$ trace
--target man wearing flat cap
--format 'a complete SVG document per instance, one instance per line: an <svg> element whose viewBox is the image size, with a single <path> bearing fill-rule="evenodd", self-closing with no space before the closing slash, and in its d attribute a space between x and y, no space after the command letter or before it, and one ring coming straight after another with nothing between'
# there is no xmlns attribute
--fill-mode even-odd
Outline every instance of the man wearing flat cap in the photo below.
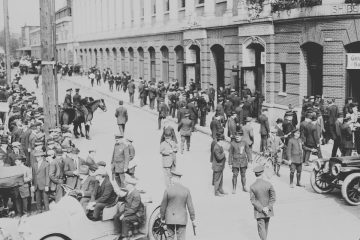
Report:
<svg viewBox="0 0 360 240"><path fill-rule="evenodd" d="M267 114L268 109L264 107L262 109L262 113L259 117L258 119L260 124L260 133L261 137L260 148L260 152L266 151L265 150L267 143L267 138L269 137L270 131L269 123L268 119Z"/></svg>
<svg viewBox="0 0 360 240"><path fill-rule="evenodd" d="M66 177L66 184L70 186L70 187L74 189L77 188L78 184L79 184L78 177L79 176L78 172L80 164L79 158L76 157L76 156L79 152L80 151L76 148L72 148L70 153L68 153L66 158L64 160L64 173Z"/></svg>
<svg viewBox="0 0 360 240"><path fill-rule="evenodd" d="M112 157L111 166L112 173L119 187L125 187L125 173L127 172L130 159L130 155L128 146L125 142L123 135L119 134L115 134L115 144Z"/></svg>
<svg viewBox="0 0 360 240"><path fill-rule="evenodd" d="M226 159L224 148L223 149L224 143L224 137L223 133L217 133L216 135L216 139L212 142L211 147L211 155L210 160L212 164L213 176L213 180L212 182L214 186L214 192L215 196L221 196L226 195L226 194L223 189L223 173L225 165Z"/></svg>
<svg viewBox="0 0 360 240"><path fill-rule="evenodd" d="M143 204L141 201L141 197L140 192L136 189L137 179L129 177L126 180L127 183L126 186L127 195L126 193L125 200L124 209L121 209L114 217L114 223L116 228L121 228L121 237L126 238L131 236L131 228L135 222L141 225L144 221L145 213L145 209Z"/></svg>
<svg viewBox="0 0 360 240"><path fill-rule="evenodd" d="M92 220L97 221L101 220L101 214L103 210L107 205L112 204L115 200L117 196L110 181L109 177L106 172L105 169L98 169L94 174L95 177L97 182L95 184L95 188L91 197L90 201L87 206L87 209L93 210L93 212L92 217L91 215Z"/></svg>
<svg viewBox="0 0 360 240"><path fill-rule="evenodd" d="M64 182L64 171L62 159L59 149L55 154L54 159L50 160L49 171L50 184L49 187L50 193L53 195L56 203L59 202L63 195L63 190L61 186ZM61 153L62 155L62 150Z"/></svg>
<svg viewBox="0 0 360 240"><path fill-rule="evenodd" d="M181 173L174 170L172 172L171 185L165 190L162 201L160 207L160 212L161 220L165 225L170 236L169 239L174 239L175 233L178 240L186 240L186 227L188 219L188 211L194 228L196 227L195 218L195 213L194 206L192 200L191 194L188 188L184 186L180 183Z"/></svg>
<svg viewBox="0 0 360 240"><path fill-rule="evenodd" d="M64 109L69 108L73 107L72 106L72 98L71 96L72 88L66 90L66 95L64 100L63 107Z"/></svg>
<svg viewBox="0 0 360 240"><path fill-rule="evenodd" d="M90 175L89 167L86 165L81 165L79 169L79 181L80 183L77 189L75 190L81 194L81 196L80 203L86 212L86 208L94 191L95 187L96 180L94 176L90 176L89 173Z"/></svg>
<svg viewBox="0 0 360 240"><path fill-rule="evenodd" d="M264 171L264 166L260 165L254 168L255 175L257 178L255 182L251 185L250 190L250 200L254 208L254 216L257 221L258 234L261 240L267 240L268 229L270 218L274 216L273 207L276 200L276 194L274 189L271 183L265 179L263 175Z"/></svg>
<svg viewBox="0 0 360 240"><path fill-rule="evenodd" d="M124 135L125 130L125 126L128 120L128 114L127 109L123 106L123 102L121 99L119 102L119 106L116 110L115 115L119 129L120 134Z"/></svg>
<svg viewBox="0 0 360 240"><path fill-rule="evenodd" d="M183 154L185 142L186 142L187 147L187 151L191 150L190 149L191 138L194 121L190 120L190 114L188 113L186 113L184 118L181 121L178 126L178 132L180 132L181 140L181 153Z"/></svg>
<svg viewBox="0 0 360 240"><path fill-rule="evenodd" d="M169 108L165 102L164 103L164 98L160 98L159 102L161 103L158 106L158 114L159 112L158 119L158 130L160 130L162 125L162 121L168 116L169 112Z"/></svg>

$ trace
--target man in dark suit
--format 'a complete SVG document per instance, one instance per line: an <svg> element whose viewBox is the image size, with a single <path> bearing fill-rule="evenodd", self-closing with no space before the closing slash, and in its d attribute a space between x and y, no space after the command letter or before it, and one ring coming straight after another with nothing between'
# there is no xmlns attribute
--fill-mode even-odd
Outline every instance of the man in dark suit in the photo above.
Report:
<svg viewBox="0 0 360 240"><path fill-rule="evenodd" d="M218 133L219 133L223 134L224 132L224 128L221 122L221 116L215 115L212 120L210 124L211 134L212 132L212 138L215 139L216 139L217 132Z"/></svg>
<svg viewBox="0 0 360 240"><path fill-rule="evenodd" d="M182 103L180 107L179 105L179 108L177 112L178 125L180 123L183 118L184 118L185 114L189 113L189 111L186 107L186 104L182 105Z"/></svg>
<svg viewBox="0 0 360 240"><path fill-rule="evenodd" d="M230 118L232 114L231 114L234 109L233 107L233 103L229 100L231 99L227 99L225 103L224 104L224 111L227 119L229 119Z"/></svg>
<svg viewBox="0 0 360 240"><path fill-rule="evenodd" d="M66 94L63 105L63 108L71 108L72 106L72 97L71 99L72 88L66 90Z"/></svg>
<svg viewBox="0 0 360 240"><path fill-rule="evenodd" d="M189 119L190 114L188 112L186 115L185 113L185 118L182 119L178 126L178 132L180 132L181 138L181 153L183 154L185 142L186 142L187 147L187 151L189 151L190 147L191 137L194 121L193 121Z"/></svg>
<svg viewBox="0 0 360 240"><path fill-rule="evenodd" d="M130 159L130 156L129 149L125 143L123 136L124 135L118 134L115 135L115 140L116 142L114 147L112 159L111 164L112 173L119 187L125 187L125 173L127 172Z"/></svg>
<svg viewBox="0 0 360 240"><path fill-rule="evenodd" d="M343 123L340 128L341 133L342 153L343 156L351 156L352 149L354 148L353 137L353 135L352 130L350 125L351 117L352 116L348 115L344 117L343 122Z"/></svg>
<svg viewBox="0 0 360 240"><path fill-rule="evenodd" d="M180 180L181 174L174 170L170 173L172 174L171 185L165 190L162 201L160 207L160 211L161 221L166 224L166 229L170 232L169 236L172 236L167 239L174 239L176 232L177 239L181 240L186 238L186 228L188 216L187 217L187 212L189 212L191 221L194 228L196 227L195 218L195 212L191 196L189 189L180 184Z"/></svg>
<svg viewBox="0 0 360 240"><path fill-rule="evenodd" d="M128 120L128 115L127 110L123 105L123 101L121 100L120 99L119 104L120 106L116 109L115 116L117 119L117 123L119 127L120 134L124 135L125 127L126 124Z"/></svg>
<svg viewBox="0 0 360 240"><path fill-rule="evenodd" d="M160 143L164 141L165 141L165 136L171 136L171 140L175 142L176 143L177 143L177 139L174 128L171 126L169 121L167 120L168 121L164 121L164 125L163 132L161 138Z"/></svg>
<svg viewBox="0 0 360 240"><path fill-rule="evenodd" d="M79 159L73 156L79 153L79 150L75 148L73 149L71 149L71 153L68 153L65 159L64 160L64 173L66 177L66 184L70 186L71 188L75 189L78 185L78 171L80 164Z"/></svg>
<svg viewBox="0 0 360 240"><path fill-rule="evenodd" d="M92 195L89 203L88 204L87 209L93 210L92 220L96 221L101 220L101 214L104 208L108 205L113 203L117 197L117 196L110 181L109 177L106 172L105 169L98 169L94 174L95 177L97 181L95 185L95 188Z"/></svg>
<svg viewBox="0 0 360 240"><path fill-rule="evenodd" d="M335 126L335 137L333 146L332 150L332 154L331 157L336 157L339 148L342 153L341 141L342 143L341 136L341 126L342 124L339 118L341 118L343 117L341 112L338 113L338 118L336 119Z"/></svg>
<svg viewBox="0 0 360 240"><path fill-rule="evenodd" d="M163 98L160 98L159 101L160 103L158 107L159 116L158 117L158 127L159 131L161 128L161 124L163 119L164 119L168 116L169 112L169 109L166 103L165 103Z"/></svg>
<svg viewBox="0 0 360 240"><path fill-rule="evenodd" d="M216 137L216 141L213 141L211 145L211 159L213 174L213 180L214 190L215 196L221 196L226 195L226 194L223 189L223 173L225 165L226 159L225 153L223 148L224 142L224 137L223 133L217 133Z"/></svg>
<svg viewBox="0 0 360 240"><path fill-rule="evenodd" d="M254 168L255 175L257 178L255 182L251 185L250 190L250 200L254 208L254 215L257 222L258 233L261 240L267 240L268 229L270 218L274 216L273 207L276 200L276 196L275 191L272 185L269 181L265 180L263 176L264 171L264 167L261 165Z"/></svg>
<svg viewBox="0 0 360 240"><path fill-rule="evenodd" d="M305 133L306 131L304 146L304 159L305 165L309 165L309 161L311 153L315 153L318 152L318 148L320 148L320 139L316 125L317 123L317 118L316 113L312 113L311 116L311 122L308 123L305 127Z"/></svg>
<svg viewBox="0 0 360 240"><path fill-rule="evenodd" d="M215 111L214 110L215 106L214 101L215 103L215 96L216 92L214 88L212 83L210 83L210 87L208 88L209 104L208 102L209 106L209 110Z"/></svg>
<svg viewBox="0 0 360 240"><path fill-rule="evenodd" d="M237 125L236 120L237 114L234 112L231 113L233 114L229 115L228 120L228 137L233 138L231 137L235 137L237 130Z"/></svg>
<svg viewBox="0 0 360 240"><path fill-rule="evenodd" d="M144 206L141 200L141 196L139 191L135 187L137 183L136 179L130 177L127 181L126 189L127 193L125 199L124 209L121 209L114 217L114 224L116 228L121 227L121 237L124 238L130 237L132 235L131 230L133 223L143 224L145 214L144 210Z"/></svg>
<svg viewBox="0 0 360 240"><path fill-rule="evenodd" d="M145 88L145 86L143 80L140 80L139 86L138 87L139 95L140 103L140 107L143 107L144 105Z"/></svg>
<svg viewBox="0 0 360 240"><path fill-rule="evenodd" d="M187 108L189 111L189 119L193 122L192 127L192 131L196 130L195 129L195 125L197 124L198 114L197 109L194 103L194 99L191 99L188 104L187 107Z"/></svg>
<svg viewBox="0 0 360 240"><path fill-rule="evenodd" d="M64 170L62 167L61 159L55 157L55 159L50 159L49 173L50 183L50 192L54 195L55 201L55 202L59 202L63 195L63 190L61 186L62 183L64 183ZM49 156L49 151L53 151L49 149L48 154Z"/></svg>
<svg viewBox="0 0 360 240"><path fill-rule="evenodd" d="M48 194L50 181L49 174L49 164L44 158L45 153L41 151L37 151L33 154L36 159L37 160L33 163L32 168L33 172L32 191L35 192L36 200L37 211L42 213L42 201L44 205L44 210L47 211L49 210L49 199Z"/></svg>
<svg viewBox="0 0 360 240"><path fill-rule="evenodd" d="M261 152L265 151L267 143L267 139L270 133L269 122L268 123L268 118L266 115L266 114L268 110L265 106L264 108L263 106L262 113L259 117L260 129L261 140L260 145L260 152Z"/></svg>
<svg viewBox="0 0 360 240"><path fill-rule="evenodd" d="M328 108L328 113L329 117L328 119L329 127L331 138L335 141L337 137L336 132L336 126L335 126L338 116L338 112L339 114L338 108L335 104L335 99L332 99L332 100Z"/></svg>

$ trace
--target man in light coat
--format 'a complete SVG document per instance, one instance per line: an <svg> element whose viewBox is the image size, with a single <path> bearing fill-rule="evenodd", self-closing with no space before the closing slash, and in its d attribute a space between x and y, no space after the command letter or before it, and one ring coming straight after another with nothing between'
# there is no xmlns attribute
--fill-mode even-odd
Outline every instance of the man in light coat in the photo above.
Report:
<svg viewBox="0 0 360 240"><path fill-rule="evenodd" d="M120 134L124 135L125 127L126 124L128 120L128 115L127 110L123 105L123 101L121 100L120 99L119 104L120 106L116 109L115 116L117 119L117 123L119 127Z"/></svg>
<svg viewBox="0 0 360 240"><path fill-rule="evenodd" d="M196 226L195 219L195 212L191 196L189 189L180 184L180 180L181 174L174 170L171 171L172 177L171 185L165 190L161 204L160 209L161 221L166 224L166 227L170 234L169 235L168 239L171 240L175 239L175 233L178 240L186 240L186 228L188 216L187 217L187 212L189 212L194 230Z"/></svg>
<svg viewBox="0 0 360 240"><path fill-rule="evenodd" d="M176 166L176 154L178 150L177 145L171 138L171 135L166 134L165 136L165 140L160 144L160 153L162 156L162 165L164 174L165 182L165 186L169 186L170 183L171 173L172 170L175 170Z"/></svg>
<svg viewBox="0 0 360 240"><path fill-rule="evenodd" d="M111 164L111 168L113 176L120 188L121 187L125 187L125 173L127 172L130 159L130 156L129 149L123 137L124 136L120 134L116 134L115 136L115 140L116 142L114 147L112 159Z"/></svg>

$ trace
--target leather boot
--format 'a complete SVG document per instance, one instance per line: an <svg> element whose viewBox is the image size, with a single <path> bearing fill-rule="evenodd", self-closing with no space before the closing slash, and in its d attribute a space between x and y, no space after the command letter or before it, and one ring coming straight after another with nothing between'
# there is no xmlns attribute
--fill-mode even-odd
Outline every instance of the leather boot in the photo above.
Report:
<svg viewBox="0 0 360 240"><path fill-rule="evenodd" d="M236 176L233 176L232 181L232 188L233 186L232 194L235 194L236 192L236 186L237 180Z"/></svg>
<svg viewBox="0 0 360 240"><path fill-rule="evenodd" d="M276 173L277 176L280 177L280 172L279 174L280 169L280 165L275 165L277 166Z"/></svg>
<svg viewBox="0 0 360 240"><path fill-rule="evenodd" d="M294 177L294 173L290 173L290 187L293 188L294 188L294 184L293 181Z"/></svg>
<svg viewBox="0 0 360 240"><path fill-rule="evenodd" d="M241 177L242 187L243 192L248 192L249 191L246 186L246 177L244 176L245 177Z"/></svg>
<svg viewBox="0 0 360 240"><path fill-rule="evenodd" d="M297 173L297 186L302 187L306 187L302 184L301 183L301 173Z"/></svg>

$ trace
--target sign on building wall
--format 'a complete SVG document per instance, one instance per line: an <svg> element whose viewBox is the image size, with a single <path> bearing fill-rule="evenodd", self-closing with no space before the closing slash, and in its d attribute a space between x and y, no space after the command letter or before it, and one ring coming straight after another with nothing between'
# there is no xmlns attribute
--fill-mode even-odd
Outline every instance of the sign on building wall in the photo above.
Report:
<svg viewBox="0 0 360 240"><path fill-rule="evenodd" d="M360 69L360 53L350 53L348 54L347 55L347 69Z"/></svg>

